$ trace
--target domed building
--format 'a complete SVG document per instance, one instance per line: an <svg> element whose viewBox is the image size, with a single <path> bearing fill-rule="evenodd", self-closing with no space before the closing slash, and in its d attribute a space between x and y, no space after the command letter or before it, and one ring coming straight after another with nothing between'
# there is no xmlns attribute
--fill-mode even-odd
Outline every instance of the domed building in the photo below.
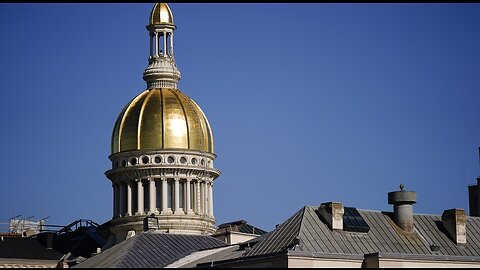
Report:
<svg viewBox="0 0 480 270"><path fill-rule="evenodd" d="M113 187L113 218L101 225L89 220L78 220L66 226L52 230L43 230L44 223L38 225L38 234L22 238L22 234L31 234L31 227L21 234L0 234L0 268L36 267L115 268L313 268L349 267L366 268L400 267L417 268L480 268L480 176L476 184L468 187L470 215L462 208L445 209L441 215L415 213L413 205L417 203L417 193L400 185L400 189L382 195L394 211L367 210L345 205L339 201L325 201L316 205L305 205L268 233L241 220L220 224L216 229L213 208L213 183L221 173L212 165L215 158L212 129L205 114L195 102L179 90L180 73L174 60L173 45L173 34L176 29L171 11L167 4L154 4L148 27L150 41L150 57L143 77L148 87L126 104L114 124L109 158L112 162L112 168L105 172ZM13 218L10 224L14 227L24 227L25 223ZM301 183L302 179L293 176L292 180Z"/></svg>
<svg viewBox="0 0 480 270"><path fill-rule="evenodd" d="M215 156L212 130L207 118L199 106L190 98L178 89L178 83L181 77L174 58L174 32L176 28L170 8L166 3L156 3L153 8L147 28L150 42L150 53L143 77L148 88L132 99L121 111L114 125L111 144L111 154L109 158L112 162L112 168L104 173L111 180L113 189L113 208L112 229L117 243L136 233L144 230L143 221L148 216L157 217L159 231L184 234L211 234L216 231L213 209L213 182L221 174L213 165Z"/></svg>

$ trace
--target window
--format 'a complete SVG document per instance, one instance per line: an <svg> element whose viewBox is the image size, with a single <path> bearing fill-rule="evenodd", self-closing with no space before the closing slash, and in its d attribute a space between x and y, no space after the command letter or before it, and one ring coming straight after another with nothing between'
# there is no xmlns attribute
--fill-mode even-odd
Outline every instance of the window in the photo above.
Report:
<svg viewBox="0 0 480 270"><path fill-rule="evenodd" d="M181 157L180 160L181 165L182 164L186 164L187 162L187 161L186 157Z"/></svg>
<svg viewBox="0 0 480 270"><path fill-rule="evenodd" d="M131 166L132 165L136 165L137 161L137 159L135 158L131 158L130 161Z"/></svg>

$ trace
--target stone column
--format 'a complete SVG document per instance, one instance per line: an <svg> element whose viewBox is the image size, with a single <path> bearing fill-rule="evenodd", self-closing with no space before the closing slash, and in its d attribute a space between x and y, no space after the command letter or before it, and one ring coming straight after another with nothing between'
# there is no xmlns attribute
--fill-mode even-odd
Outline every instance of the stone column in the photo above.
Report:
<svg viewBox="0 0 480 270"><path fill-rule="evenodd" d="M186 180L186 186L185 190L186 196L186 205L184 206L184 210L186 214L191 214L191 195L190 184L191 180L192 179L188 178Z"/></svg>
<svg viewBox="0 0 480 270"><path fill-rule="evenodd" d="M179 214L179 178L174 178L174 208L173 210L174 214Z"/></svg>
<svg viewBox="0 0 480 270"><path fill-rule="evenodd" d="M114 218L117 217L118 213L118 190L117 185L112 183L113 193L113 216Z"/></svg>
<svg viewBox="0 0 480 270"><path fill-rule="evenodd" d="M127 184L127 216L131 216L132 214L132 184L133 183L129 182Z"/></svg>
<svg viewBox="0 0 480 270"><path fill-rule="evenodd" d="M144 213L144 191L143 184L141 179L137 179L137 194L138 204L137 202L138 207L137 214L139 215L143 215Z"/></svg>
<svg viewBox="0 0 480 270"><path fill-rule="evenodd" d="M168 209L167 194L167 190L168 186L167 185L167 179L164 177L161 178L162 184L162 201L161 210L161 214L166 214L168 210L166 209Z"/></svg>
<svg viewBox="0 0 480 270"><path fill-rule="evenodd" d="M208 186L209 198L209 211L210 217L214 218L213 211L213 184L211 181Z"/></svg>
<svg viewBox="0 0 480 270"><path fill-rule="evenodd" d="M195 209L197 214L200 214L200 209L201 205L200 202L201 198L200 197L200 183L198 179L197 180L195 184L195 198L196 202Z"/></svg>
<svg viewBox="0 0 480 270"><path fill-rule="evenodd" d="M157 212L156 211L156 193L155 180L152 176L152 178L149 178L149 200L150 198L149 205L149 214Z"/></svg>
<svg viewBox="0 0 480 270"><path fill-rule="evenodd" d="M163 32L163 46L164 50L163 48L164 56L168 55L167 54L167 37L166 32Z"/></svg>
<svg viewBox="0 0 480 270"><path fill-rule="evenodd" d="M170 35L170 54L173 55L173 32L171 32Z"/></svg>
<svg viewBox="0 0 480 270"><path fill-rule="evenodd" d="M208 182L205 181L204 187L205 197L205 211L208 217L209 215L210 217L210 206L209 208L210 202L210 198Z"/></svg>
<svg viewBox="0 0 480 270"><path fill-rule="evenodd" d="M155 54L158 58L159 54L159 41L158 32L155 32Z"/></svg>
<svg viewBox="0 0 480 270"><path fill-rule="evenodd" d="M209 215L209 212L208 201L209 203L208 188L206 180L204 183L204 191L203 189L204 195L204 213L207 215Z"/></svg>
<svg viewBox="0 0 480 270"><path fill-rule="evenodd" d="M119 212L120 210L120 216L123 216L125 213L125 197L124 195L125 183L120 183L119 186L119 201L120 207Z"/></svg>
<svg viewBox="0 0 480 270"><path fill-rule="evenodd" d="M150 51L150 56L153 57L153 42L152 44L153 39L153 35L154 34L150 33L150 49L149 53Z"/></svg>
<svg viewBox="0 0 480 270"><path fill-rule="evenodd" d="M203 214L206 214L205 199L206 201L205 190L205 183L202 181L200 184L200 204L201 208L200 212Z"/></svg>

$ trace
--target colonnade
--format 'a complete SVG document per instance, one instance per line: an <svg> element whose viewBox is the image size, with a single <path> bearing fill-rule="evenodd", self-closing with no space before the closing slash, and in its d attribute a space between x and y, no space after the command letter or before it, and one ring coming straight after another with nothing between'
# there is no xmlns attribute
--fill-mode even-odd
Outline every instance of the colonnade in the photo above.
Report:
<svg viewBox="0 0 480 270"><path fill-rule="evenodd" d="M173 32L168 32L164 31L162 32L156 32L154 33L150 32L150 56L152 57L167 56L172 56L173 54Z"/></svg>
<svg viewBox="0 0 480 270"><path fill-rule="evenodd" d="M165 215L165 214L184 215L194 214L199 215L205 215L213 218L213 181L206 181L193 178L171 178L165 177L159 178L149 177L147 178L137 179L126 182L113 183L114 217L122 217L154 214Z"/></svg>

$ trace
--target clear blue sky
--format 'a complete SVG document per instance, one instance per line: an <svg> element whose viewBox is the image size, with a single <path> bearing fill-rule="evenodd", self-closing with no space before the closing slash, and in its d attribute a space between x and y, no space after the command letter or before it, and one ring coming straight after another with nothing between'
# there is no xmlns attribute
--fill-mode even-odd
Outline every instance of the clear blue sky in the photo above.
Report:
<svg viewBox="0 0 480 270"><path fill-rule="evenodd" d="M480 144L480 4L183 4L170 4L177 27L174 43L177 63L182 74L180 89L195 100L204 110L213 128L217 158L215 166L223 172L214 186L214 207L217 224L243 218L255 226L270 230L303 206L335 201L363 209L392 210L387 203L387 193L398 189L400 183L418 192L418 203L413 207L416 213L442 214L443 210L457 207L468 209L467 185L475 183L480 173L478 151ZM0 4L0 137L1 155L0 222L17 215L41 217L50 216L49 223L65 224L82 217L103 223L112 217L112 186L103 173L111 166L108 158L113 125L123 106L147 87L141 76L148 63L148 33L145 28L153 4Z"/></svg>

